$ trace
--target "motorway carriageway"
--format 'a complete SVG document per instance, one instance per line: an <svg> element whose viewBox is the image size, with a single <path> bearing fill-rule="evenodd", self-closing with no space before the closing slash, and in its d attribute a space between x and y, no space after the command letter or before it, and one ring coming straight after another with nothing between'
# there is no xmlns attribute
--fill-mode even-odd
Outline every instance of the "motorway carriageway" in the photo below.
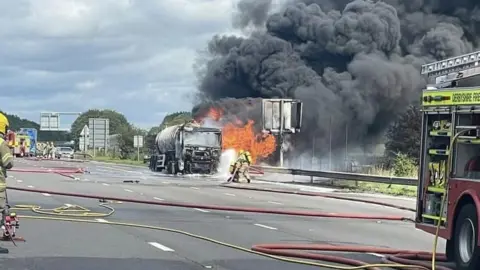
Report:
<svg viewBox="0 0 480 270"><path fill-rule="evenodd" d="M99 224L89 224L46 220L22 219L18 234L26 238L27 243L17 243L17 247L8 242L0 243L11 250L9 255L0 255L0 268L5 269L93 269L144 269L229 269L233 270L270 269L325 269L320 267L283 262L186 236L168 232L109 225L115 222L135 223L176 229L245 248L261 243L296 244L363 245L425 251L431 251L433 237L414 228L413 223L398 221L342 219L292 216L212 210L199 208L182 208L128 203L115 201L109 204L116 212L108 217L99 216L85 217ZM16 159L16 168L44 170L50 168L86 166L89 173L75 175L71 178L56 174L15 172L9 172L8 184L12 187L72 193L99 194L108 197L118 197L130 199L250 208L273 210L380 215L414 217L414 212L377 205L325 198L226 188L221 186L225 181L224 177L217 178L169 176L148 171L149 169L94 162L84 163L74 163L63 161L39 161ZM29 193L9 190L10 204L25 207L32 205L40 206L44 209L84 207L92 212L109 212L100 205L98 200L59 196L48 193ZM349 194L349 196L414 207L413 199ZM380 254L341 254L345 257L377 264L382 259ZM254 182L249 187L301 189L306 188ZM28 210L19 210L19 215L37 215ZM444 241L440 241L438 251L444 252ZM134 180L140 183L123 183Z"/></svg>

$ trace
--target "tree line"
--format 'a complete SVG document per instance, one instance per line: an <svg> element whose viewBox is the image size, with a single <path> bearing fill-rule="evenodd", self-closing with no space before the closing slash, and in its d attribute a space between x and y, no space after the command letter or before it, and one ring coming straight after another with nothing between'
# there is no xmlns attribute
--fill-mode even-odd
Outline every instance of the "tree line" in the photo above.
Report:
<svg viewBox="0 0 480 270"><path fill-rule="evenodd" d="M154 149L155 138L158 133L166 127L177 124L181 124L192 119L191 112L177 112L166 115L161 123L157 126L152 127L148 130L142 129L129 122L124 115L116 111L107 109L105 110L92 109L81 114L73 123L71 129L71 135L77 146L83 126L88 125L89 118L105 118L109 119L109 131L110 135L117 135L116 146L119 148L115 151L120 159L127 159L136 157L136 148L134 148L134 136L139 135L144 136L144 145L141 149L142 154L151 154L152 149Z"/></svg>
<svg viewBox="0 0 480 270"><path fill-rule="evenodd" d="M5 113L10 122L11 129L16 130L23 128L34 128L38 130L38 141L67 141L74 140L78 146L80 134L84 126L88 124L88 118L108 118L110 123L110 135L118 134L119 158L125 159L135 157L136 150L133 146L133 139L135 135L140 135L144 136L144 146L141 153L150 154L154 148L155 138L160 131L169 126L174 125L181 124L192 119L192 113L183 111L176 112L166 115L160 124L147 130L136 127L134 124L130 123L124 115L116 111L107 109L105 110L91 109L81 114L73 123L70 132L44 131L40 131L40 125L33 121L21 118L15 115ZM387 161L393 162L398 157L406 158L416 164L418 164L420 145L421 115L419 107L415 105L411 105L406 110L386 131L386 153Z"/></svg>

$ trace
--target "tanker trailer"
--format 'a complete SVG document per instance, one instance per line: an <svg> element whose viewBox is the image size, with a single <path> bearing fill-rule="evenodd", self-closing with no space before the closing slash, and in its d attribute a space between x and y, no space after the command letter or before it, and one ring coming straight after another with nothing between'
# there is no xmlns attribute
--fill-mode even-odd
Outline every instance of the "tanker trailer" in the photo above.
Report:
<svg viewBox="0 0 480 270"><path fill-rule="evenodd" d="M212 174L216 172L219 164L221 152L221 143L222 138L220 129L203 127L194 123L187 123L168 127L157 134L155 141L155 152L150 158L150 162L149 166L152 171L161 171L165 170L167 174L176 174L179 172L183 174L199 173L208 174Z"/></svg>

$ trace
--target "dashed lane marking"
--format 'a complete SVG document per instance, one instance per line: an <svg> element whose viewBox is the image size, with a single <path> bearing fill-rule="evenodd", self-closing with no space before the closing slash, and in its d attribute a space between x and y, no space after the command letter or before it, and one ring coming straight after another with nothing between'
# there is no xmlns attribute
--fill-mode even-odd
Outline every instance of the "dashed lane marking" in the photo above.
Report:
<svg viewBox="0 0 480 270"><path fill-rule="evenodd" d="M150 242L147 244L151 244L150 245L163 251L171 252L175 251L174 250L168 247L156 242Z"/></svg>
<svg viewBox="0 0 480 270"><path fill-rule="evenodd" d="M282 205L282 203L273 201L268 201L268 203L279 205Z"/></svg>
<svg viewBox="0 0 480 270"><path fill-rule="evenodd" d="M228 193L224 193L225 195L230 196L237 196L234 194Z"/></svg>
<svg viewBox="0 0 480 270"><path fill-rule="evenodd" d="M42 195L47 196L47 197L52 196L48 193L42 193Z"/></svg>
<svg viewBox="0 0 480 270"><path fill-rule="evenodd" d="M195 187L191 187L191 189L199 190L201 188Z"/></svg>
<svg viewBox="0 0 480 270"><path fill-rule="evenodd" d="M129 192L133 192L133 191L128 189L124 189L124 191Z"/></svg>
<svg viewBox="0 0 480 270"><path fill-rule="evenodd" d="M164 199L156 197L153 198L156 200L163 201Z"/></svg>
<svg viewBox="0 0 480 270"><path fill-rule="evenodd" d="M110 222L104 219L98 218L99 219L94 219L97 221L101 223L108 223Z"/></svg>
<svg viewBox="0 0 480 270"><path fill-rule="evenodd" d="M34 186L30 185L29 184L28 188L34 188Z"/></svg>
<svg viewBox="0 0 480 270"><path fill-rule="evenodd" d="M211 212L209 211L204 209L194 208L195 210L206 213Z"/></svg>
<svg viewBox="0 0 480 270"><path fill-rule="evenodd" d="M101 184L105 186L111 186L109 184L105 183Z"/></svg>
<svg viewBox="0 0 480 270"><path fill-rule="evenodd" d="M272 230L277 230L277 228L261 224L260 224L256 223L258 224L253 224L256 226Z"/></svg>

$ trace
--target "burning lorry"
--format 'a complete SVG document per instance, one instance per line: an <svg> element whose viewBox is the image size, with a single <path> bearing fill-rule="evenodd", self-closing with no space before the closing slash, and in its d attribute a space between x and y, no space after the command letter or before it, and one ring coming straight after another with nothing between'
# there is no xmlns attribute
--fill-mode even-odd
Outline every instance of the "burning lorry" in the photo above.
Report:
<svg viewBox="0 0 480 270"><path fill-rule="evenodd" d="M216 172L220 161L222 141L222 131L218 128L213 128L203 127L198 124L193 122L167 127L157 134L155 141L155 153L150 157L149 168L153 171L161 171L165 170L167 174L175 174L179 173L188 174L197 173L208 174L212 174Z"/></svg>

